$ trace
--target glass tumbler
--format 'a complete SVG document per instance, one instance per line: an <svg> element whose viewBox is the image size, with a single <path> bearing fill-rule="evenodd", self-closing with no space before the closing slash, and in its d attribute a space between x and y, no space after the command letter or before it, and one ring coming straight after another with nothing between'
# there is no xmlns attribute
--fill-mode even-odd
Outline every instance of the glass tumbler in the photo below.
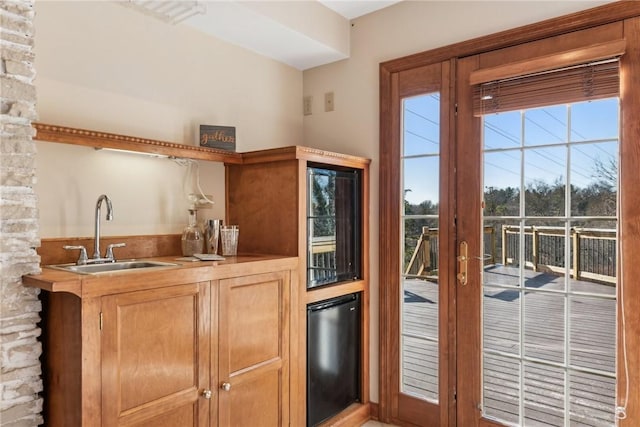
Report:
<svg viewBox="0 0 640 427"><path fill-rule="evenodd" d="M222 256L237 256L237 248L239 232L239 228L238 225L224 225L220 227L220 235L222 243Z"/></svg>
<svg viewBox="0 0 640 427"><path fill-rule="evenodd" d="M220 228L222 224L223 220L219 219L209 219L206 223L206 245L208 254L218 254L219 239L220 233Z"/></svg>

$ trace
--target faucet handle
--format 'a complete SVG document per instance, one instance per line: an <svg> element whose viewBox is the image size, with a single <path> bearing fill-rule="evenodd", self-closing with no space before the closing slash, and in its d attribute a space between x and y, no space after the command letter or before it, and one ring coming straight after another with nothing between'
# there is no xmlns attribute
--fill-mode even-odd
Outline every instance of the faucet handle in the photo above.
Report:
<svg viewBox="0 0 640 427"><path fill-rule="evenodd" d="M87 264L88 256L87 257L87 252L85 247L80 245L65 245L64 244L63 249L68 250L80 250L79 258L76 262L77 265L83 265Z"/></svg>
<svg viewBox="0 0 640 427"><path fill-rule="evenodd" d="M115 262L116 260L114 256L113 250L114 248L118 248L125 247L127 243L116 243L114 244L109 244L106 251L105 258L106 258Z"/></svg>

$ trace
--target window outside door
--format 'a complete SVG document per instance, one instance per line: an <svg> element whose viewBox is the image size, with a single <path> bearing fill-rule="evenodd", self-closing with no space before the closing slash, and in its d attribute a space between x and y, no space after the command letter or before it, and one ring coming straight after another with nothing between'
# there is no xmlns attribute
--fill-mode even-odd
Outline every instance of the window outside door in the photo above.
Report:
<svg viewBox="0 0 640 427"><path fill-rule="evenodd" d="M507 425L535 426L615 426L617 251L617 202L619 129L618 98L493 114L483 117L483 240L481 363L482 369L482 416Z"/></svg>

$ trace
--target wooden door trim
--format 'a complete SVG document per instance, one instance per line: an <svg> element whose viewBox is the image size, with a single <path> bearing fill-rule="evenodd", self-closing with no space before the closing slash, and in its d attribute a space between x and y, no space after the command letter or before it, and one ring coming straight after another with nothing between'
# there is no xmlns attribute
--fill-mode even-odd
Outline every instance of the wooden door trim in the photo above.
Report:
<svg viewBox="0 0 640 427"><path fill-rule="evenodd" d="M480 358L479 354L480 332L476 326L481 322L479 306L480 302L480 292L473 285L479 283L480 277L478 266L481 258L480 218L467 215L459 215L456 222L457 241L467 241L469 252L468 284L463 287L457 284L456 301L456 316L458 323L455 335L458 343L473 343L473 346L457 346L455 350L458 361L466 361L461 368L460 363L456 366L457 408L457 423L463 426L474 426L480 414L479 402L474 400L475 394L466 390L478 390L480 386L476 372L480 371ZM464 127L459 125L456 129L458 138L457 153L456 191L459 196L457 202L459 211L480 213L481 169L478 162L481 157L480 141L475 140L480 133L480 119L473 116L472 104L467 102L459 102L457 114L458 123L465 123ZM465 77L471 71L477 69L479 63L477 55L459 60L456 79L458 100L466 99L472 95L472 87L466 83ZM461 187L461 184L478 183L478 188ZM459 141L474 141L465 145ZM459 321L464 314L464 322Z"/></svg>
<svg viewBox="0 0 640 427"><path fill-rule="evenodd" d="M380 197L379 202L380 226L379 253L399 254L399 240L396 235L399 222L399 209L394 206L399 197L399 186L391 184L398 182L399 170L397 162L388 161L399 157L399 135L393 131L399 128L399 119L400 115L398 103L392 101L398 98L398 73L391 73L381 66L380 92L381 96L380 115L381 128L380 133L380 174L379 185ZM380 354L379 358L380 370L380 395L379 416L382 421L391 419L391 414L397 411L397 403L392 398L391 394L386 392L392 388L390 370L396 368L390 364L386 355L397 350L397 343L392 342L389 338L395 322L399 315L397 306L392 304L394 296L392 290L398 288L390 285L391 281L395 280L400 267L398 257L391 256L386 258L380 257L379 269L379 306Z"/></svg>
<svg viewBox="0 0 640 427"><path fill-rule="evenodd" d="M640 16L640 2L621 1L560 17L412 55L381 63L379 68L380 78L380 205L380 254L399 253L397 226L399 222L399 210L395 204L399 197L398 189L399 167L388 159L399 158L399 136L396 131L399 127L399 106L395 101L398 97L398 73L451 59L469 56L620 21L627 19L625 32L629 45L627 55L637 50L638 28L632 18ZM380 420L389 420L392 413L397 410L397 403L384 393L392 386L389 372L394 368L384 356L396 350L389 337L399 310L393 303L393 288L391 282L399 269L398 261L391 257L381 257L379 269L380 321ZM635 128L623 131L623 140L639 140L640 134L635 116L640 108L639 101L628 100L622 107L622 118L627 117L626 124L636 123ZM640 68L637 63L627 65L629 72L626 76L628 84L640 85L638 78ZM631 294L637 301L638 293L630 291L626 298L628 312L633 312L633 321L640 324L639 311L632 311ZM629 218L637 214L633 206L640 206L640 202L635 200L622 206L621 210ZM628 413L640 418L640 408L631 408ZM631 339L627 336L627 342L640 347L637 337ZM621 182L633 182L632 178L621 175ZM636 382L640 381L640 373L630 373ZM464 419L457 418L457 424L466 425ZM450 416L450 425L456 425L456 419ZM454 138L460 140L466 137L463 133ZM625 162L623 157L621 170L624 175ZM463 153L458 153L458 158L464 159ZM458 109L458 119L463 113ZM458 372L457 377L462 378L462 373ZM464 307L456 306L459 312ZM640 364L634 358L633 363ZM465 356L458 354L458 359ZM629 156L637 156L635 152Z"/></svg>
<svg viewBox="0 0 640 427"><path fill-rule="evenodd" d="M623 0L551 19L473 39L383 62L380 67L390 74L395 73L450 59L454 57L463 57L503 48L587 28L619 21L640 15L640 2Z"/></svg>
<svg viewBox="0 0 640 427"><path fill-rule="evenodd" d="M381 393L382 404L380 418L389 421L418 423L420 419L431 419L446 424L455 409L455 390L449 378L455 370L455 364L449 359L454 353L450 339L450 323L451 289L440 293L439 300L439 375L438 405L424 401L425 408L431 415L425 418L423 414L418 414L409 402L417 400L407 396L401 396L399 392L400 374L397 364L390 361L399 359L399 344L400 295L398 291L401 287L399 273L401 268L399 255L402 243L398 236L401 220L400 208L401 190L398 181L401 168L400 135L401 126L400 119L402 99L428 93L439 92L441 96L440 121L440 138L442 142L440 152L440 169L444 171L450 163L453 152L449 127L452 117L449 105L452 99L451 74L451 60L424 66L410 71L396 73L387 81L389 101L386 109L381 109L381 115L394 122L385 136L392 142L386 145L381 144L381 187L380 208L385 228L381 228L380 253L390 255L381 259L380 266L381 276L385 285L380 287L381 297L381 358L380 390L393 390L393 392ZM440 206L439 217L444 218L451 217L453 212L453 178L439 180ZM454 250L455 235L452 225L442 223L440 227L440 254ZM455 276L455 264L450 261L451 256L441 256L439 286L446 286ZM400 412L406 413L405 417L400 416ZM446 329L441 326L447 324Z"/></svg>
<svg viewBox="0 0 640 427"><path fill-rule="evenodd" d="M640 38L640 17L624 20L624 34L629 43L627 52L621 59L620 81L621 85L621 121L624 125L621 130L620 159L620 188L629 188L626 192L620 191L620 241L621 254L625 258L624 270L620 272L622 261L618 264L619 272L618 300L619 314L624 311L627 330L626 336L623 335L622 322L618 322L618 342L623 344L626 340L628 363L631 368L628 373L629 391L627 398L626 419L620 421L620 426L629 426L636 425L640 419L640 364L640 335L631 331L638 331L640 327L640 311L637 306L640 299L640 288L634 284L640 274L640 265L637 247L640 236L637 219L640 215L640 193L634 190L638 187L638 167L640 163L640 153L638 149L638 141L640 141L640 122L637 115L640 110ZM624 370L624 356L622 345L618 345L617 390L618 405L625 405L621 398L626 386L626 374ZM622 290L624 294L622 299L620 294Z"/></svg>

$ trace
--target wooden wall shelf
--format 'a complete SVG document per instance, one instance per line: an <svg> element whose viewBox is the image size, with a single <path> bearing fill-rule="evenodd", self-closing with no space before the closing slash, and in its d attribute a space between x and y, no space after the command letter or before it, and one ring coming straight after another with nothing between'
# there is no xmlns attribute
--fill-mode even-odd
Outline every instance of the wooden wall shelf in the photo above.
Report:
<svg viewBox="0 0 640 427"><path fill-rule="evenodd" d="M95 131L40 123L33 123L36 133L35 140L86 146L98 149L103 148L136 152L157 155L198 160L215 161L234 164L242 162L241 154L212 148L193 146L135 137Z"/></svg>

